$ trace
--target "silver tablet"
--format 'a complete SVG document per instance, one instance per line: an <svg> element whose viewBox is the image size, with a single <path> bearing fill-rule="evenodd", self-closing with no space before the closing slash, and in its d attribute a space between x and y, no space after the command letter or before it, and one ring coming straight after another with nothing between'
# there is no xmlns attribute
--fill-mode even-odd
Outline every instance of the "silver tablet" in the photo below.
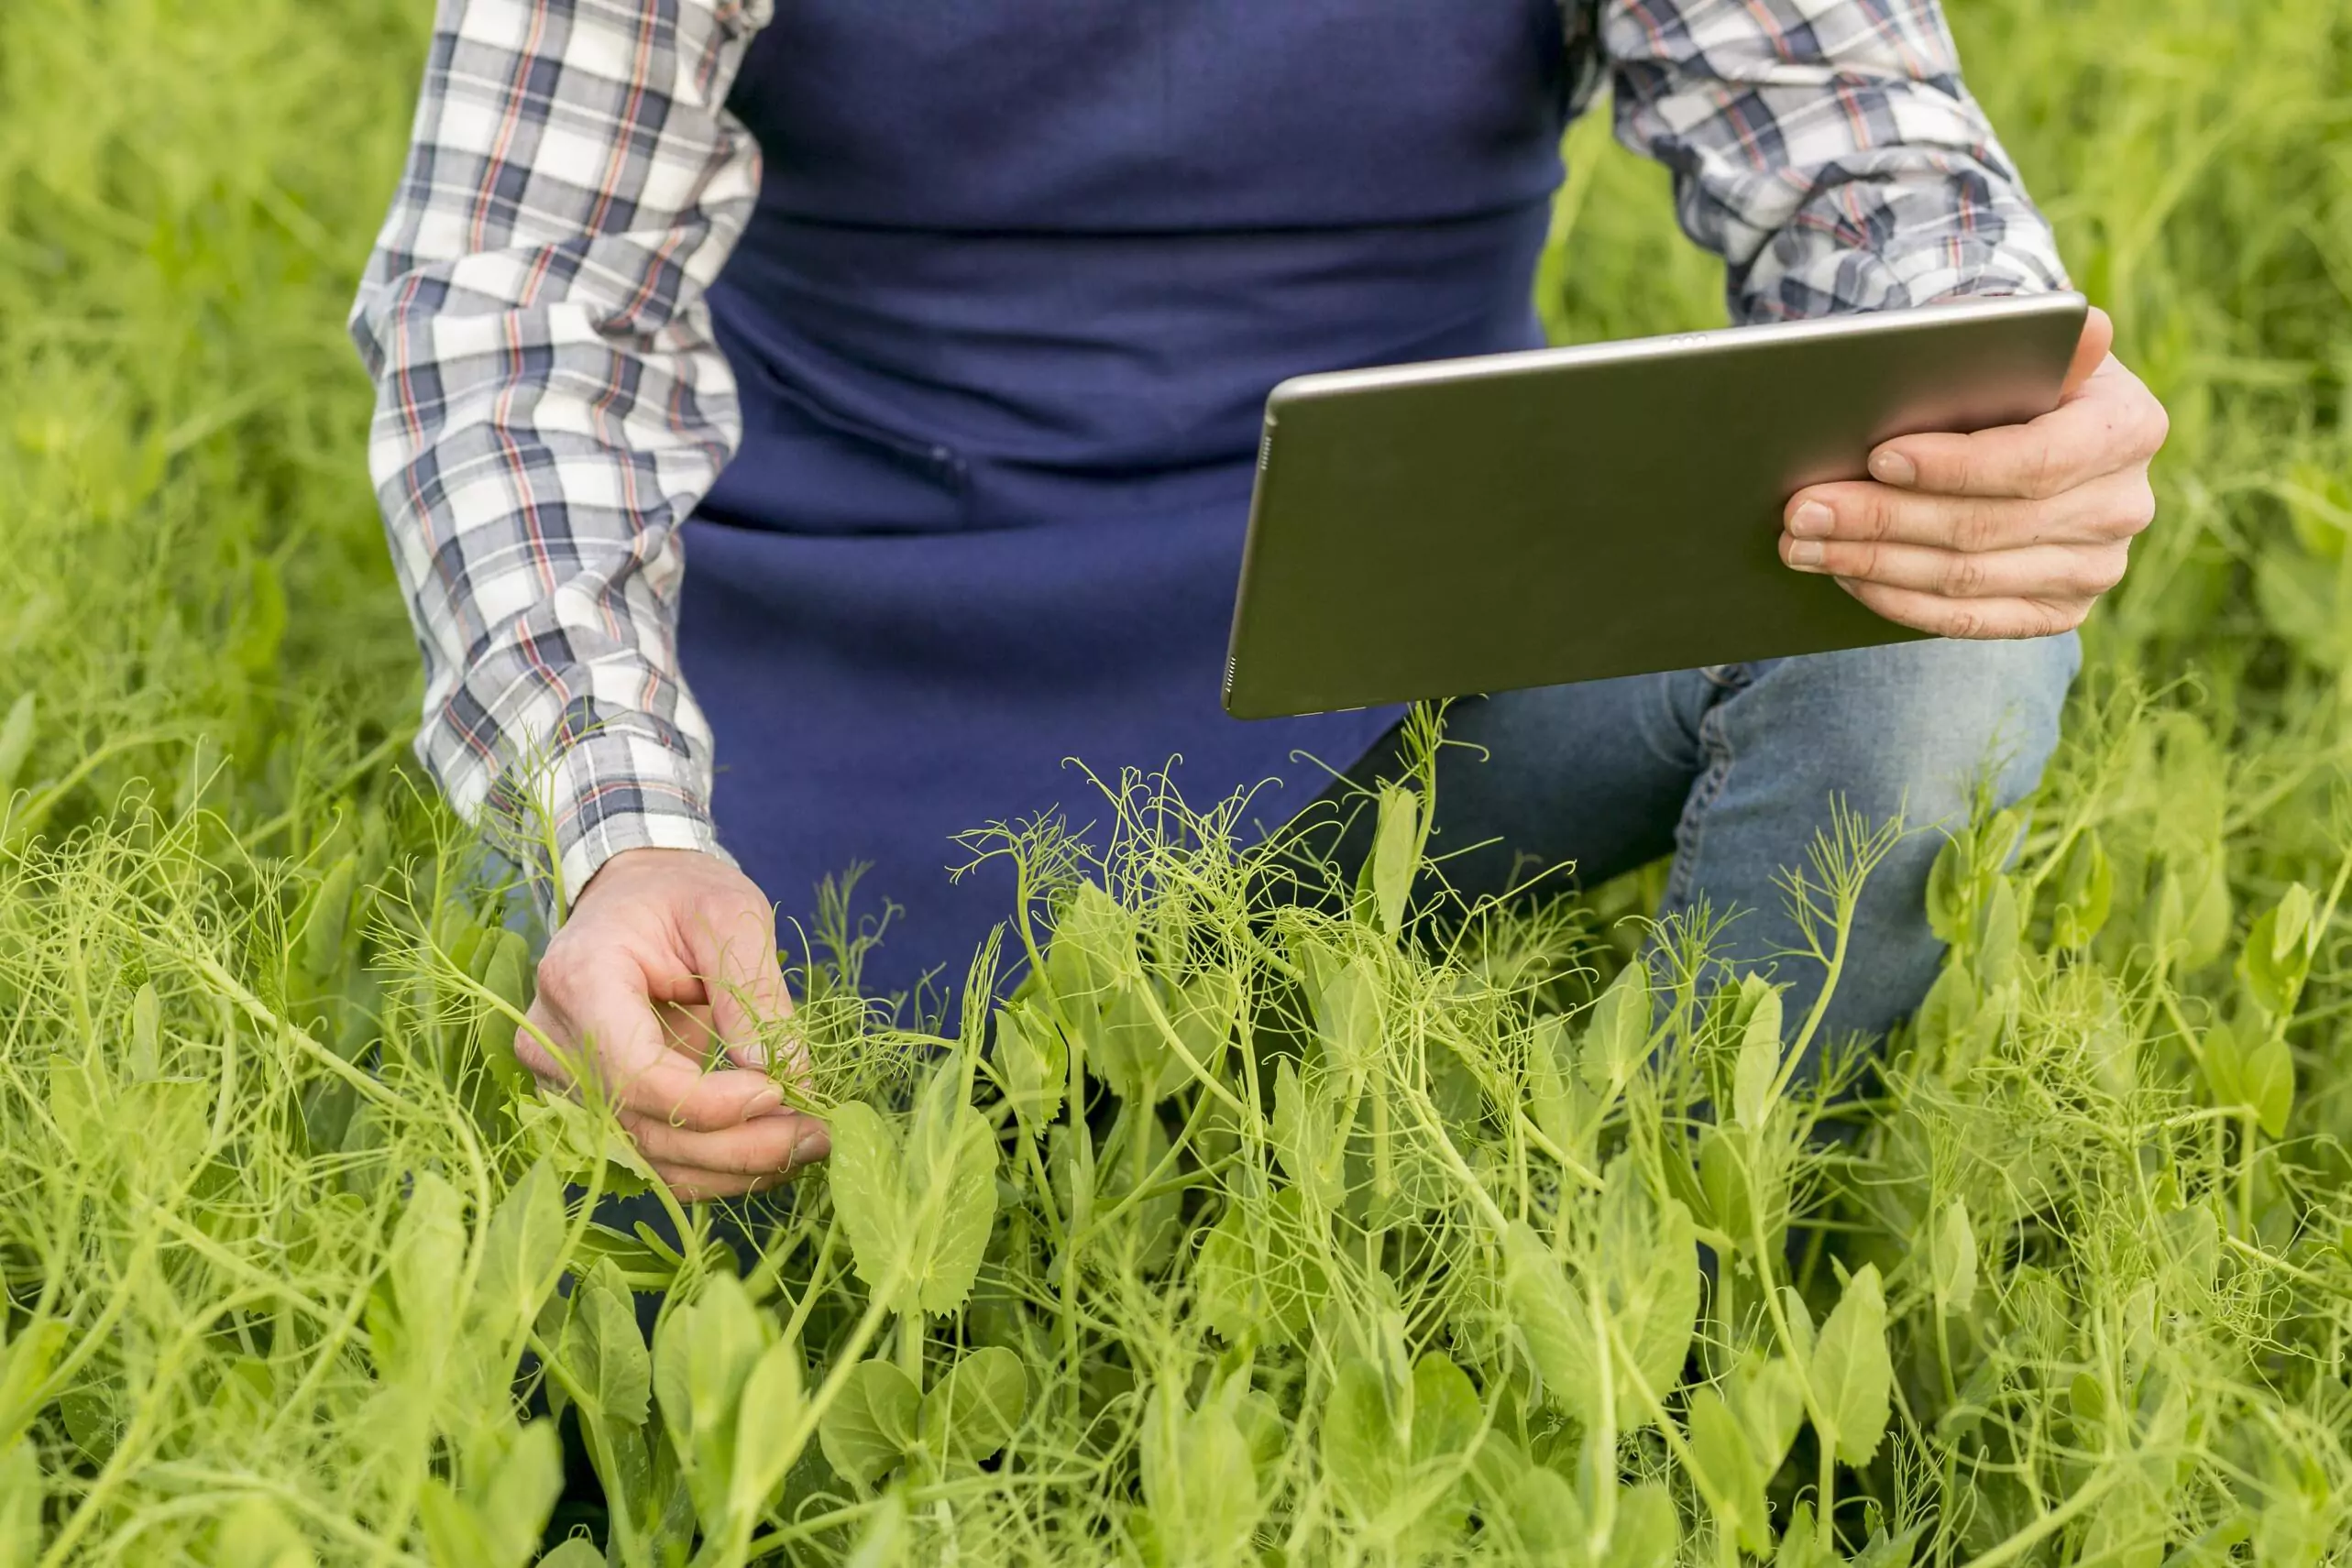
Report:
<svg viewBox="0 0 2352 1568"><path fill-rule="evenodd" d="M1812 482L1863 477L1870 449L1896 434L1983 429L2030 420L2054 406L2086 313L2081 295L2062 292L1294 378L1270 393L1226 667L1225 707L1243 718L1316 712L1897 641L1920 635L1877 617L1829 579L1789 571L1775 552L1786 497Z"/></svg>

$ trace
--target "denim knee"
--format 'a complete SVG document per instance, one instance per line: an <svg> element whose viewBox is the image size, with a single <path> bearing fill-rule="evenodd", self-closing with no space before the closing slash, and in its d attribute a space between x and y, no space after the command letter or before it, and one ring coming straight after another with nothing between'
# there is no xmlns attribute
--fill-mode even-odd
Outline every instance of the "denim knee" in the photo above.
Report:
<svg viewBox="0 0 2352 1568"><path fill-rule="evenodd" d="M2072 633L2021 641L1932 640L1785 659L1756 667L1727 720L1742 729L1765 728L1803 736L1796 763L1821 803L1833 794L1874 821L1900 813L1908 828L1955 827L1965 820L1980 781L1989 782L1996 805L2009 805L2033 789L2056 746L2065 697L2081 663L2080 641Z"/></svg>

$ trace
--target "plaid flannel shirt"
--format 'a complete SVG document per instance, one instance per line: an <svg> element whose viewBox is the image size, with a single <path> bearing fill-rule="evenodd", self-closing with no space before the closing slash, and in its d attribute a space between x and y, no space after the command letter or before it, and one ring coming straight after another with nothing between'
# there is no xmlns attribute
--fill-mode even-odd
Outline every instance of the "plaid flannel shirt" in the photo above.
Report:
<svg viewBox="0 0 2352 1568"><path fill-rule="evenodd" d="M427 669L419 755L464 816L531 815L552 839L559 890L573 894L611 854L640 845L720 851L709 817L712 733L678 674L675 624L682 565L677 532L736 447L741 422L729 367L713 341L702 296L741 232L759 192L759 148L722 105L745 48L773 0L442 0L405 170L366 273L349 324L378 389L369 463ZM1726 262L1731 315L1743 321L1899 307L1960 293L2045 291L2066 282L2050 235L1962 79L1937 0L1563 0L1579 108L1609 80L1620 141L1672 170L1681 226Z"/></svg>

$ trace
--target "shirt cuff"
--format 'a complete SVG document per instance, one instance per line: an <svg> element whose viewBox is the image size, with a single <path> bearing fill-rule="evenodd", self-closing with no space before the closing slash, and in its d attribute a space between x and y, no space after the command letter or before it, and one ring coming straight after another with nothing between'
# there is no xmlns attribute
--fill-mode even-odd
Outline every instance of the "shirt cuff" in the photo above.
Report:
<svg viewBox="0 0 2352 1568"><path fill-rule="evenodd" d="M585 733L576 733L536 770L511 772L500 789L501 815L519 819L520 834L533 848L531 879L542 910L554 904L558 887L566 911L596 872L617 854L635 848L694 850L736 863L720 843L709 809L705 770L650 717L626 714L607 719Z"/></svg>

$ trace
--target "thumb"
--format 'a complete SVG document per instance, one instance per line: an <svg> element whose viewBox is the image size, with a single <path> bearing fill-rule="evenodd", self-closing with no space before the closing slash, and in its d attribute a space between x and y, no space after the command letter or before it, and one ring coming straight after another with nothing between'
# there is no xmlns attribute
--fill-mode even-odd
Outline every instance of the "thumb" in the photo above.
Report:
<svg viewBox="0 0 2352 1568"><path fill-rule="evenodd" d="M710 1011L712 1030L731 1058L746 1067L764 1066L761 1037L765 1024L793 1011L777 959L773 909L754 894L736 907L707 903L686 915L678 926L693 972L700 978Z"/></svg>
<svg viewBox="0 0 2352 1568"><path fill-rule="evenodd" d="M2071 399L2109 355L2114 340L2114 328L2111 317L2101 308L2093 306L2088 309L2083 326L2062 385L2061 401Z"/></svg>

